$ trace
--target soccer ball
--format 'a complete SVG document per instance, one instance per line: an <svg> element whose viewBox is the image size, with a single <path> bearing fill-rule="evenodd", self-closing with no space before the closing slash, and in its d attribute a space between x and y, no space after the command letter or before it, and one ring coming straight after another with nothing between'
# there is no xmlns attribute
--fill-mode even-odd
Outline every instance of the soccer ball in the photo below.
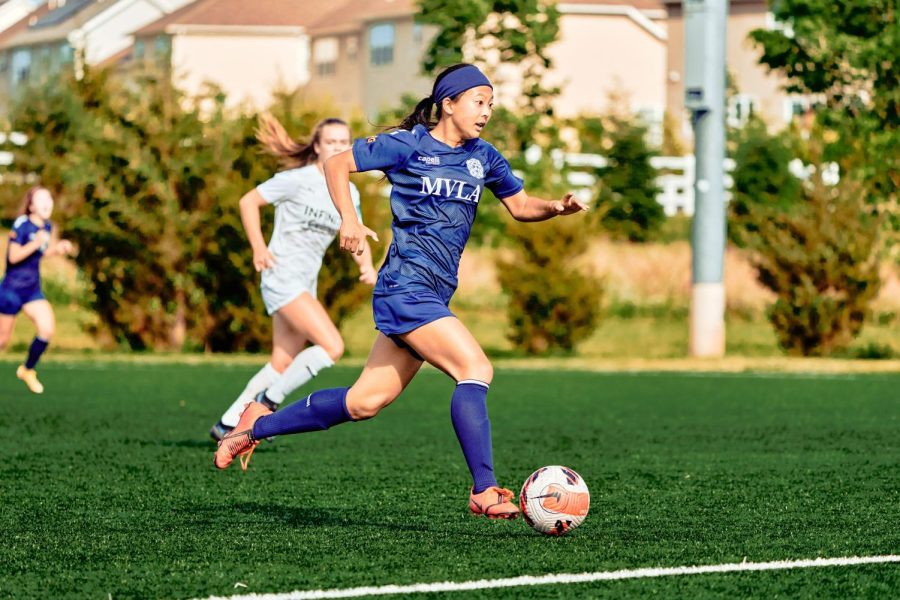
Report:
<svg viewBox="0 0 900 600"><path fill-rule="evenodd" d="M589 491L584 481L574 470L561 466L547 466L539 469L527 478L522 487L519 496L521 513L526 523L539 532L551 536L562 536L581 524L588 513L590 501Z"/></svg>

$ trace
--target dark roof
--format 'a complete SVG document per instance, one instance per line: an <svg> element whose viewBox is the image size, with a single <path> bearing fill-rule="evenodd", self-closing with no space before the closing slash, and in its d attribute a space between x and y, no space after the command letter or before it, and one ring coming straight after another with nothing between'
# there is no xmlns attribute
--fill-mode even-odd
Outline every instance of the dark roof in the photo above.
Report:
<svg viewBox="0 0 900 600"><path fill-rule="evenodd" d="M64 22L91 5L96 0L70 0L61 7L51 10L41 17L33 24L28 26L32 29L37 29L54 26Z"/></svg>

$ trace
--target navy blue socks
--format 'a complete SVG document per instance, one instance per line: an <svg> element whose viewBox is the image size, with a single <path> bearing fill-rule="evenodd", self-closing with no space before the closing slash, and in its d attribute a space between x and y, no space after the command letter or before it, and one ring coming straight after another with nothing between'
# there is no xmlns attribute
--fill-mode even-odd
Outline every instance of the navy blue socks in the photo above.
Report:
<svg viewBox="0 0 900 600"><path fill-rule="evenodd" d="M49 341L48 341L36 336L33 340L29 348L28 355L24 366L28 369L34 369L41 356L49 345Z"/></svg>
<svg viewBox="0 0 900 600"><path fill-rule="evenodd" d="M334 388L315 392L306 397L283 408L276 413L258 418L253 427L253 438L262 439L279 435L325 430L333 426L352 420L346 408L346 396L349 388Z"/></svg>
<svg viewBox="0 0 900 600"><path fill-rule="evenodd" d="M475 493L479 493L492 486L497 486L493 468L490 424L487 413L486 398L489 387L486 383L474 380L463 380L458 383L451 400L451 417L455 431L473 479Z"/></svg>

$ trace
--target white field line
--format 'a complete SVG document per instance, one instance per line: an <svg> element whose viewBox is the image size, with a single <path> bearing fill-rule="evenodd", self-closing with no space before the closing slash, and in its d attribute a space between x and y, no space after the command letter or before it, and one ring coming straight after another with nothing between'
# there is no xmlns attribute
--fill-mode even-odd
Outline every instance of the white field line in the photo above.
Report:
<svg viewBox="0 0 900 600"><path fill-rule="evenodd" d="M539 585L585 583L589 582L699 574L786 570L792 569L891 563L900 563L900 554L862 557L821 558L802 560L752 563L748 562L700 566L687 566L663 568L647 568L576 574L552 574L540 576L523 576L510 578L457 582L424 583L405 585L391 585L324 590L297 591L286 593L249 594L229 596L212 596L205 600L303 600L358 597L421 593L450 592Z"/></svg>

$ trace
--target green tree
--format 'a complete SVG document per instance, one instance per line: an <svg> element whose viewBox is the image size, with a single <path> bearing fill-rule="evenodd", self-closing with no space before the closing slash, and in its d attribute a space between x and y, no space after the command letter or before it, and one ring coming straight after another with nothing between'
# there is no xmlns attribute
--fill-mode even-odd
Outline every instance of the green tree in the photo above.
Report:
<svg viewBox="0 0 900 600"><path fill-rule="evenodd" d="M822 178L825 168L820 131L813 131L810 138L803 140L789 130L771 135L761 122L750 122L736 139L733 196L730 205L730 233L738 243L748 249L760 282L775 293L777 299L767 312L780 344L789 354L826 355L847 346L862 328L868 311L867 307L879 289L880 218L872 213L862 183L846 176L836 185L827 185ZM796 157L808 164L809 179L801 181L788 170L788 162Z"/></svg>
<svg viewBox="0 0 900 600"><path fill-rule="evenodd" d="M587 249L587 238L584 234L584 223L575 217L535 224L515 224L509 228L509 235L513 240L511 256L498 260L498 271L501 285L509 300L507 311L509 327L508 337L515 347L529 354L535 354L554 349L570 352L593 332L599 323L603 288L602 281L591 273L574 266Z"/></svg>
<svg viewBox="0 0 900 600"><path fill-rule="evenodd" d="M733 134L731 154L735 161L735 167L731 174L733 180L732 197L728 205L729 239L740 246L746 246L747 236L758 232L757 223L750 217L753 205L761 205L778 212L786 212L798 203L801 197L801 181L789 171L789 164L798 157L799 149L794 132L788 130L775 134L770 133L762 120L753 117L744 127Z"/></svg>
<svg viewBox="0 0 900 600"><path fill-rule="evenodd" d="M17 154L16 166L35 175L59 197L59 223L80 248L76 261L90 285L89 305L99 316L100 332L107 340L136 349L256 350L268 346L271 324L264 311L236 202L245 192L271 176L276 168L274 158L263 156L255 138L256 116L235 116L225 108L225 97L213 88L192 99L179 92L166 74L140 73L125 82L102 71L88 70L82 80L68 79L28 90L14 106L10 117L16 129L28 134L31 143ZM329 264L320 291L327 303L333 301L337 321L360 306L366 293L348 256L339 255ZM314 123L328 115L324 109L282 103L280 116L300 131L308 132ZM378 193L366 180L362 186L364 205L384 204L370 201ZM376 224L376 211L370 214L370 223Z"/></svg>
<svg viewBox="0 0 900 600"><path fill-rule="evenodd" d="M657 171L651 164L650 160L656 153L646 141L647 128L635 118L613 115L603 120L600 148L594 148L593 136L586 138L592 142L587 151L603 154L607 160L606 166L594 170L600 182L599 192L595 202L596 212L603 226L615 236L622 237L635 242L645 242L657 235L666 217L663 208L656 199L659 190L656 183Z"/></svg>
<svg viewBox="0 0 900 600"><path fill-rule="evenodd" d="M842 174L865 181L870 205L885 216L895 243L900 237L900 209L897 191L900 187L900 95L900 27L897 0L780 0L773 3L774 15L785 27L779 30L755 30L750 36L763 51L761 62L787 77L787 91L809 95L822 101L817 108L817 120L829 132L823 160L840 162Z"/></svg>

